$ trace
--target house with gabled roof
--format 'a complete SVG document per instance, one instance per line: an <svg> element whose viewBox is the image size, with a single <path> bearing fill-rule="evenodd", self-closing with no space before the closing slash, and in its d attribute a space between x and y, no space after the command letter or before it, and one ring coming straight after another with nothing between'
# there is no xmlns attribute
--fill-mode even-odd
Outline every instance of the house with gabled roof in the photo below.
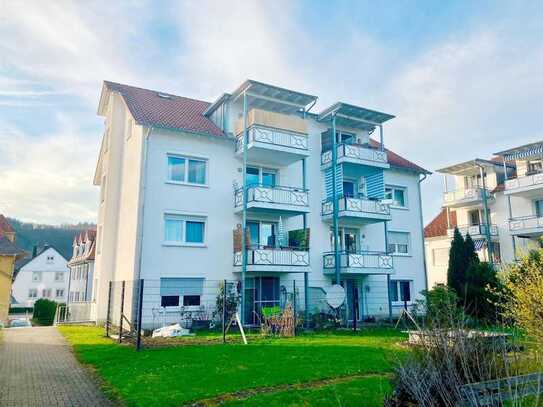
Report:
<svg viewBox="0 0 543 407"><path fill-rule="evenodd" d="M9 311L14 270L16 261L24 257L26 253L20 248L15 243L16 234L13 228L2 214L0 214L0 324L4 323L7 319Z"/></svg>
<svg viewBox="0 0 543 407"><path fill-rule="evenodd" d="M74 238L72 256L67 264L70 270L69 274L68 293L67 303L70 304L85 302L90 302L94 301L93 289L94 285L94 266L96 247L96 229L87 229L77 234Z"/></svg>
<svg viewBox="0 0 543 407"><path fill-rule="evenodd" d="M104 322L107 311L110 282L144 279L146 283L143 315L144 324L151 319L155 309L199 304L205 294L202 289L225 279L238 281L241 300L241 318L245 324L256 324L263 306L276 306L285 287L300 286L299 305L309 315L315 307L310 298L311 288L325 292L336 283L346 291L345 318L349 321L391 317L412 304L426 287L420 184L430 172L386 148L383 128L393 115L339 101L316 114L311 111L318 98L311 94L248 79L231 93L225 93L212 103L163 92L104 81L98 109L105 125L93 183L100 188L95 259L96 320ZM290 236L304 236L297 240Z"/></svg>

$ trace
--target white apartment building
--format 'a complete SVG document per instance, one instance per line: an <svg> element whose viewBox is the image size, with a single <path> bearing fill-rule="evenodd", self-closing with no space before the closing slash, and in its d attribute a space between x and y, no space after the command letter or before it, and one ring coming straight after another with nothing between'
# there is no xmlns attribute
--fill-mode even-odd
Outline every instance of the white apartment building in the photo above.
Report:
<svg viewBox="0 0 543 407"><path fill-rule="evenodd" d="M21 260L16 266L16 276L12 286L12 296L15 300L17 306L32 307L35 301L41 298L45 298L60 303L64 303L67 298L67 290L69 270L67 266L67 260L53 247L45 246L35 257Z"/></svg>
<svg viewBox="0 0 543 407"><path fill-rule="evenodd" d="M311 292L324 292L338 280L347 290L347 300L358 303L357 319L386 318L415 301L426 287L420 184L428 171L384 148L383 125L392 115L338 102L318 114L310 111L318 98L308 94L248 80L233 92L224 94L212 103L104 81L98 112L106 121L94 182L100 187L95 268L97 321L105 320L110 281L145 279L143 325L150 321L153 308L199 304L203 285L224 279L240 281L244 322L250 324L263 305L275 305L283 285L300 287L300 306L309 310ZM379 133L379 142L369 137Z"/></svg>
<svg viewBox="0 0 543 407"><path fill-rule="evenodd" d="M70 270L69 274L68 295L68 303L71 304L82 302L92 302L94 298L93 296L94 276L94 265L96 242L96 232L93 228L81 232L74 237L72 257L67 264Z"/></svg>
<svg viewBox="0 0 543 407"><path fill-rule="evenodd" d="M536 143L498 153L491 160L477 159L449 166L438 171L444 175L443 211L425 227L425 239L429 287L439 283L446 283L450 246L455 226L465 236L468 232L473 239L478 255L482 261L491 261L498 267L514 261L520 254L538 246L537 240L543 233L543 212L543 186L541 154L543 143Z"/></svg>

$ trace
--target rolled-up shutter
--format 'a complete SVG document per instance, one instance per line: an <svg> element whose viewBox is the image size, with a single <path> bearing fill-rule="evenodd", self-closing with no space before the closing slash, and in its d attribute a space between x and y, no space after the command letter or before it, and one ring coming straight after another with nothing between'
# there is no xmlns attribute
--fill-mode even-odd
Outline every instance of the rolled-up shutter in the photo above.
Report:
<svg viewBox="0 0 543 407"><path fill-rule="evenodd" d="M203 291L204 278L161 278L161 285L160 290L161 296L172 296L195 295L202 295Z"/></svg>

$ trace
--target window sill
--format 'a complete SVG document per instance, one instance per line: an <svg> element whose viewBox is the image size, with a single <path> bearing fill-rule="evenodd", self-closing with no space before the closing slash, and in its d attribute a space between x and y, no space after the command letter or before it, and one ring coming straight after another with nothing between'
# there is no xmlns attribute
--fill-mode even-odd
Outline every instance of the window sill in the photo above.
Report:
<svg viewBox="0 0 543 407"><path fill-rule="evenodd" d="M207 244L203 243L190 243L170 242L164 242L163 241L162 246L169 247L188 247L203 248L207 248Z"/></svg>
<svg viewBox="0 0 543 407"><path fill-rule="evenodd" d="M201 184L185 182L169 180L166 180L165 183L167 184L183 186L197 187L200 188L209 188L209 184Z"/></svg>

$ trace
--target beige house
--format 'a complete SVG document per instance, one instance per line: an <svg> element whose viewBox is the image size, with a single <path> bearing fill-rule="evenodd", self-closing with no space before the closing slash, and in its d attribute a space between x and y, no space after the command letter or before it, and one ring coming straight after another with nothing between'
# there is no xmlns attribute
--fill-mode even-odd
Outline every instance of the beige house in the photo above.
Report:
<svg viewBox="0 0 543 407"><path fill-rule="evenodd" d="M6 322L8 315L10 303L13 275L15 262L20 258L24 257L25 253L22 249L18 248L15 244L15 233L12 227L4 216L0 214L0 324Z"/></svg>

